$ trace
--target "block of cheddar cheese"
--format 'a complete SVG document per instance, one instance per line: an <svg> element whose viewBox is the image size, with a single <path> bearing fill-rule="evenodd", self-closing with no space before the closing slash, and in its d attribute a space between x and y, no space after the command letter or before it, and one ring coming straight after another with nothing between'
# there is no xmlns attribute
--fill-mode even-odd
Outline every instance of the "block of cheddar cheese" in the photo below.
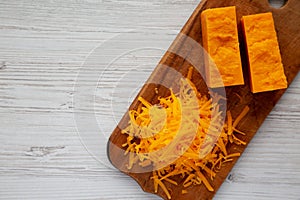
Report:
<svg viewBox="0 0 300 200"><path fill-rule="evenodd" d="M203 46L206 51L205 59L206 79L208 87L214 88L218 87L240 85L244 84L244 81L242 69L240 54L236 16L236 10L234 6L226 7L209 9L205 10L201 13L202 35L203 42Z"/></svg>
<svg viewBox="0 0 300 200"><path fill-rule="evenodd" d="M251 91L254 93L269 91L287 88L287 82L281 58L279 46L275 29L272 13L263 13L259 14L244 16L242 18L242 23L244 35L247 51L248 56L249 70L251 81Z"/></svg>

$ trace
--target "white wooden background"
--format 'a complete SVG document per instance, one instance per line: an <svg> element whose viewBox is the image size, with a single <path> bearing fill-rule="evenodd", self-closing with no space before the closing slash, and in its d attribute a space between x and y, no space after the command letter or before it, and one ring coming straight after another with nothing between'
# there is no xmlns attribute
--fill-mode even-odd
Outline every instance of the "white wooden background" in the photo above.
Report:
<svg viewBox="0 0 300 200"><path fill-rule="evenodd" d="M109 45L110 39L130 30L145 30L145 28L154 28L157 39L155 45L162 49L167 48L199 2L195 0L77 0L69 1L49 0L45 1L33 0L0 0L0 199L148 199L160 199L154 195L144 193L136 183L125 175L93 158L81 141L85 136L78 132L78 125L74 119L74 108L73 99L76 94L74 90L77 76L87 57L95 47L104 44ZM298 76L263 125L217 194L215 199L300 199L300 76ZM78 111L84 113L95 113L103 134L107 137L124 111L142 83L149 75L164 52L156 49L142 49L122 56L105 72L105 76L98 84L95 94L94 107L79 107ZM128 35L127 41L135 43L143 42L142 36L146 33L135 31L132 36ZM111 57L118 57L118 45L110 48ZM96 65L92 68L98 73L105 70ZM86 85L94 85L87 75ZM100 154L105 155L104 147L99 149ZM130 75L137 72L135 79ZM167 30L171 34L164 34ZM94 74L93 70L87 74Z"/></svg>

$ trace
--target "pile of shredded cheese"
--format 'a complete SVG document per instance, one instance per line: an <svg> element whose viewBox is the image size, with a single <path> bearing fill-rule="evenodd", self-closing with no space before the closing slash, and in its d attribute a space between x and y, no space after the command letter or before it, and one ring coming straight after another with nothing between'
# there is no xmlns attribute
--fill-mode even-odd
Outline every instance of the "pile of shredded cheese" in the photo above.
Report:
<svg viewBox="0 0 300 200"><path fill-rule="evenodd" d="M209 180L213 180L223 163L232 161L234 157L240 156L240 153L227 153L227 147L229 143L234 143L238 145L245 145L245 143L234 134L245 134L236 128L241 119L246 115L249 110L247 105L237 118L233 121L230 111L227 112L227 122L224 124L218 104L213 102L205 96L202 96L196 89L195 85L190 81L192 74L192 68L190 68L186 79L182 79L180 85L180 92L175 95L171 89L171 95L167 97L160 97L158 104L152 105L140 96L138 100L142 103L137 109L129 111L130 120L128 126L121 132L127 135L127 142L122 146L127 149L125 154L129 154L128 170L136 164L145 167L151 166L155 169L152 177L155 193L157 193L160 187L169 199L171 199L170 187L167 189L166 182L175 185L179 184L174 177L182 177L180 183L186 188L192 185L199 185L203 183L209 191L215 191ZM183 110L183 105L188 108L188 112ZM183 189L182 194L187 193L187 189ZM194 97L190 89L192 88L194 92ZM178 134L178 129L184 134ZM172 142L177 138L176 143ZM196 126L192 124L196 122Z"/></svg>

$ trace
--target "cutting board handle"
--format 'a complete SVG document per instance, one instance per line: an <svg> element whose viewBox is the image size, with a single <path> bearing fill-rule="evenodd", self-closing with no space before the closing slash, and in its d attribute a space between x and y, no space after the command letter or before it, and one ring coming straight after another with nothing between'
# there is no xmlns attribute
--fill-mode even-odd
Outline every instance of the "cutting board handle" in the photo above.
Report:
<svg viewBox="0 0 300 200"><path fill-rule="evenodd" d="M270 3L269 4L269 0L261 0L265 3L272 9L274 9L280 11L288 9L297 7L300 8L300 1L298 0L285 0L285 2L283 6L279 8L276 8L272 7Z"/></svg>
<svg viewBox="0 0 300 200"><path fill-rule="evenodd" d="M276 8L271 5L269 1L271 0L252 0L252 5L259 5L260 8L264 8L269 10L271 9L272 11L276 10L280 12L280 11L292 8L299 7L300 5L300 1L298 0L285 0L285 2L283 6L279 8Z"/></svg>

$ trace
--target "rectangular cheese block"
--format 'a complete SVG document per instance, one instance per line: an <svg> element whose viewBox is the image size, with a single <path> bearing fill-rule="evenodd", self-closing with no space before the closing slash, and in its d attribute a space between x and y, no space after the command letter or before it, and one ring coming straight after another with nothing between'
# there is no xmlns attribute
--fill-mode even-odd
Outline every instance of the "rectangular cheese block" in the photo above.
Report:
<svg viewBox="0 0 300 200"><path fill-rule="evenodd" d="M208 87L214 88L218 87L240 85L244 84L244 80L243 75L240 54L240 50L239 46L237 25L236 14L236 10L234 6L229 7L217 8L212 9L208 9L202 12L201 15L202 32L203 46L206 51L205 58L206 80Z"/></svg>
<svg viewBox="0 0 300 200"><path fill-rule="evenodd" d="M269 91L287 88L287 82L282 62L276 33L273 18L272 13L264 13L260 14L250 15L242 17L242 23L244 35L247 51L248 57L249 69L251 81L251 91L254 93Z"/></svg>

